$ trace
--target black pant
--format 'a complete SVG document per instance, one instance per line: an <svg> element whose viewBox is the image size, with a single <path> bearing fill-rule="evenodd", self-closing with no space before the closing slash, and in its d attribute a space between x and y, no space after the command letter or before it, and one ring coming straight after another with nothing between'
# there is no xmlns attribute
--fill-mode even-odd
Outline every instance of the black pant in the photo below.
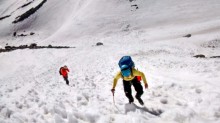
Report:
<svg viewBox="0 0 220 123"><path fill-rule="evenodd" d="M129 100L129 102L133 102L134 100L132 95L132 91L131 86L133 85L136 92L137 92L135 97L138 99L140 98L143 93L143 88L140 82L141 81L138 81L136 77L132 80L131 81L127 81L123 80L124 91L126 96Z"/></svg>
<svg viewBox="0 0 220 123"><path fill-rule="evenodd" d="M67 85L69 85L69 83L68 76L64 77L63 77L66 82Z"/></svg>

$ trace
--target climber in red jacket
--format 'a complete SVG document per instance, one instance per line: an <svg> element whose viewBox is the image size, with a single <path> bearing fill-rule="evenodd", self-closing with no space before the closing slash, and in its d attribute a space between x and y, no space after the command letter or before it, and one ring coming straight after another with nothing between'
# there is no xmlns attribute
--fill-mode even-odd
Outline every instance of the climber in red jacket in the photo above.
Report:
<svg viewBox="0 0 220 123"><path fill-rule="evenodd" d="M62 75L64 79L65 80L67 85L69 85L68 74L69 70L67 66L65 64L63 68L62 66L60 69L60 75Z"/></svg>

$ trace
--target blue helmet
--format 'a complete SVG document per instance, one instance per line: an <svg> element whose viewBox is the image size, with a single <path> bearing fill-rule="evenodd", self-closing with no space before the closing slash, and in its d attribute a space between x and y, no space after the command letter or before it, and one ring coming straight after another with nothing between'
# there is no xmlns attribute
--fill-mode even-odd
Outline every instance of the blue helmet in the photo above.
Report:
<svg viewBox="0 0 220 123"><path fill-rule="evenodd" d="M122 65L121 68L121 72L124 77L127 77L131 75L131 71L128 65Z"/></svg>

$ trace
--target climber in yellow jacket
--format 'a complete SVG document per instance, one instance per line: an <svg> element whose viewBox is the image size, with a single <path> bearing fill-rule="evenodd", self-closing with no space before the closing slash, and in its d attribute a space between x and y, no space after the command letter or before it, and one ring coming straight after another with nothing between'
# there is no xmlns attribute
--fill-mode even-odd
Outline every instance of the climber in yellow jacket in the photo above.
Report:
<svg viewBox="0 0 220 123"><path fill-rule="evenodd" d="M132 103L134 100L132 95L131 86L133 85L135 89L136 93L137 91L135 98L136 96L136 98L142 106L144 103L142 99L141 100L141 96L143 93L143 88L140 81L141 81L142 78L146 89L147 88L148 88L147 80L146 79L144 73L138 70L137 70L133 67L131 68L127 65L123 65L119 68L121 68L121 71L118 72L114 78L113 85L112 89L111 90L113 94L114 94L118 79L122 78L123 80L124 91L126 96L129 100L129 103Z"/></svg>

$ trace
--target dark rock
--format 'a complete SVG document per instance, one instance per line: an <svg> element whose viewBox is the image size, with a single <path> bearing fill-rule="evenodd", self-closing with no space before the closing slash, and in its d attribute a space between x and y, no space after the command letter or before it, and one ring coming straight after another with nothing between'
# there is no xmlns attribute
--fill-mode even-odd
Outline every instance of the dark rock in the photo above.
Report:
<svg viewBox="0 0 220 123"><path fill-rule="evenodd" d="M15 31L13 34L14 38L15 37L17 33Z"/></svg>
<svg viewBox="0 0 220 123"><path fill-rule="evenodd" d="M33 48L37 48L37 44L35 43L33 43L28 47Z"/></svg>
<svg viewBox="0 0 220 123"><path fill-rule="evenodd" d="M137 7L137 4L133 5L130 6L132 7L134 7L132 6Z"/></svg>
<svg viewBox="0 0 220 123"><path fill-rule="evenodd" d="M28 45L21 45L20 44L19 49L23 49L28 48Z"/></svg>
<svg viewBox="0 0 220 123"><path fill-rule="evenodd" d="M6 51L7 50L11 50L13 48L10 46L5 46Z"/></svg>
<svg viewBox="0 0 220 123"><path fill-rule="evenodd" d="M0 20L2 20L11 16L12 15L6 15L8 16L0 17Z"/></svg>
<svg viewBox="0 0 220 123"><path fill-rule="evenodd" d="M17 36L22 36L23 37L28 35L25 34L21 34Z"/></svg>
<svg viewBox="0 0 220 123"><path fill-rule="evenodd" d="M133 5L131 5L131 7L135 7L137 10L139 8L137 4Z"/></svg>
<svg viewBox="0 0 220 123"><path fill-rule="evenodd" d="M192 36L191 34L188 34L182 37L187 37L188 38Z"/></svg>
<svg viewBox="0 0 220 123"><path fill-rule="evenodd" d="M18 47L14 46L10 47L12 48L12 50L18 49Z"/></svg>
<svg viewBox="0 0 220 123"><path fill-rule="evenodd" d="M200 58L205 58L205 55L201 54L197 55L193 56L193 57Z"/></svg>
<svg viewBox="0 0 220 123"><path fill-rule="evenodd" d="M212 58L220 58L220 56L211 56L213 57L209 57Z"/></svg>
<svg viewBox="0 0 220 123"><path fill-rule="evenodd" d="M215 46L208 46L208 48L215 48Z"/></svg>
<svg viewBox="0 0 220 123"><path fill-rule="evenodd" d="M30 35L34 35L36 33L32 32L31 31Z"/></svg>
<svg viewBox="0 0 220 123"><path fill-rule="evenodd" d="M18 8L23 8L27 6L33 2L32 0L31 2L29 2L25 4Z"/></svg>
<svg viewBox="0 0 220 123"><path fill-rule="evenodd" d="M26 19L33 14L40 8L44 5L43 4L47 2L47 0L43 0L40 4L35 7L30 9L23 14L17 17L16 18L12 23L14 23L14 24L24 20Z"/></svg>
<svg viewBox="0 0 220 123"><path fill-rule="evenodd" d="M36 46L36 48L40 49L41 48L48 48L48 46Z"/></svg>
<svg viewBox="0 0 220 123"><path fill-rule="evenodd" d="M95 44L97 45L95 46L100 46L104 44L100 42L99 42Z"/></svg>
<svg viewBox="0 0 220 123"><path fill-rule="evenodd" d="M0 53L3 52L5 52L5 49L1 49L0 47Z"/></svg>
<svg viewBox="0 0 220 123"><path fill-rule="evenodd" d="M1 49L0 47L0 53L3 52L7 52L15 50L28 48L33 49L37 49L50 48L54 48L58 49L65 48L74 48L76 47L62 46L54 46L50 45L46 46L37 46L37 44L36 43L32 43L32 44L29 45L31 46L26 45L14 46L8 46L8 43L5 47L5 49Z"/></svg>
<svg viewBox="0 0 220 123"><path fill-rule="evenodd" d="M52 45L48 45L48 48L52 48Z"/></svg>
<svg viewBox="0 0 220 123"><path fill-rule="evenodd" d="M134 0L129 0L129 2L132 2L136 0Z"/></svg>

